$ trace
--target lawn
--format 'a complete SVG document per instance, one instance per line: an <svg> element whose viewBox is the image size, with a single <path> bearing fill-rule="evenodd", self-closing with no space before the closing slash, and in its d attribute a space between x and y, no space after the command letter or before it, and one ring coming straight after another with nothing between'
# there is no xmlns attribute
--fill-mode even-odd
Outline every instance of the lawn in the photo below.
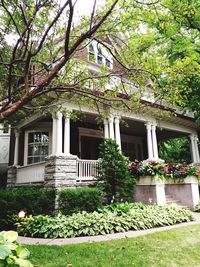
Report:
<svg viewBox="0 0 200 267"><path fill-rule="evenodd" d="M72 264L73 267L125 267L135 266L139 267L154 266L170 267L183 266L197 267L200 266L200 225L195 225L174 230L166 231L130 239L130 238L112 241L95 243L88 243L72 245L58 246L33 245L27 246L31 253L31 261L36 265L40 267L67 267L68 264Z"/></svg>

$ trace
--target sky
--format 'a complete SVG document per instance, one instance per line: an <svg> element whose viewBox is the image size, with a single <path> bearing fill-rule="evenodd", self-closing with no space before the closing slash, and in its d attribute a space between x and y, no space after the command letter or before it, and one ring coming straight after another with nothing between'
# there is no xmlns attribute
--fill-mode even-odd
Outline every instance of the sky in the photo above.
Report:
<svg viewBox="0 0 200 267"><path fill-rule="evenodd" d="M74 17L73 22L75 23L79 21L79 19L82 15L86 15L86 16L91 14L93 6L95 0L77 0L73 0L74 3L76 1L75 8ZM17 35L15 36L12 34L5 36L6 41L11 45L15 43L18 37ZM100 7L101 6L106 3L106 0L96 0L96 8ZM65 0L57 0L61 2L61 3L65 3L67 1Z"/></svg>
<svg viewBox="0 0 200 267"><path fill-rule="evenodd" d="M87 15L91 14L93 6L95 0L78 0L75 6L76 6L75 11L76 17L80 17L82 15ZM96 0L96 2L97 8L101 6L106 3L106 0Z"/></svg>

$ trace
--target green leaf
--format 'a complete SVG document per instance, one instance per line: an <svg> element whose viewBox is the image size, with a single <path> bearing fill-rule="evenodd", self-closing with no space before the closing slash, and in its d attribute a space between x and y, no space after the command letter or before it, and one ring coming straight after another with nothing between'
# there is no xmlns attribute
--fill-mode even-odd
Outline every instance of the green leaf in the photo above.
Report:
<svg viewBox="0 0 200 267"><path fill-rule="evenodd" d="M18 263L19 267L33 267L33 266L28 260L20 259L16 259L15 261L17 265Z"/></svg>
<svg viewBox="0 0 200 267"><path fill-rule="evenodd" d="M3 235L6 240L10 242L12 242L16 241L18 236L17 232L13 231L6 231L8 232L3 232Z"/></svg>
<svg viewBox="0 0 200 267"><path fill-rule="evenodd" d="M11 251L7 245L0 245L0 259L4 259L3 260L8 256L10 256L8 255L12 252Z"/></svg>
<svg viewBox="0 0 200 267"><path fill-rule="evenodd" d="M16 252L18 257L22 259L26 259L30 256L30 252L28 251L29 250L23 247L19 246L18 248L17 246Z"/></svg>

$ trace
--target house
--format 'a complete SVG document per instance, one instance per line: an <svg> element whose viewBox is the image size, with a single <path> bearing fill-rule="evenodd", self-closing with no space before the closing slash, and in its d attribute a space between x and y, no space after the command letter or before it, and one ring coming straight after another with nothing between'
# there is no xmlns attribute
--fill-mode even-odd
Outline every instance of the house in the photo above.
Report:
<svg viewBox="0 0 200 267"><path fill-rule="evenodd" d="M198 127L191 113L184 114L178 111L174 116L164 118L157 120L154 110L166 108L162 106L154 104L151 96L145 95L142 99L143 103L149 106L149 113L139 113L121 111L110 108L103 120L99 123L97 122L99 114L97 109L92 109L87 106L81 105L81 118L75 121L70 118L73 112L80 112L80 105L74 101L72 102L68 100L59 102L60 107L59 110L49 110L44 114L36 113L20 121L16 128L11 132L10 154L7 186L11 187L15 186L44 184L47 187L56 187L54 188L85 186L92 182L94 178L96 170L96 165L98 161L98 147L103 137L109 137L115 139L123 153L132 160L159 159L158 150L158 142L172 138L186 136L190 139L191 161L198 164L200 160L198 146ZM105 48L98 45L97 41L92 41L88 46L82 49L79 56L92 71L98 71L101 65L105 65L109 70L115 68L116 64L112 57ZM158 204L164 204L164 199L161 202L157 201ZM152 195L158 190L157 186Z"/></svg>
<svg viewBox="0 0 200 267"><path fill-rule="evenodd" d="M4 125L2 124L0 124L0 187L4 187L6 186L7 172L8 165L9 159L9 154L10 136L10 128L8 127L4 127Z"/></svg>

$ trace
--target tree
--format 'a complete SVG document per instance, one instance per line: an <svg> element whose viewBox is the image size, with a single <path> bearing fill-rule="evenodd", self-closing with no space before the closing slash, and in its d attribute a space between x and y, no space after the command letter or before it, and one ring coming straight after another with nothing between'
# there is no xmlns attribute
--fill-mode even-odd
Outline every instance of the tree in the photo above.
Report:
<svg viewBox="0 0 200 267"><path fill-rule="evenodd" d="M130 0L112 0L106 1L106 5L96 10L96 0L94 0L90 16L80 18L79 22L75 22L76 12L76 1L38 0L17 1L13 0L1 0L0 11L0 86L0 122L12 118L16 115L22 117L39 106L45 107L58 98L73 101L74 96L79 96L78 101L84 101L88 105L97 106L97 109L108 107L120 109L127 109L135 112L148 111L148 107L144 106L140 100L145 90L156 96L155 102L192 108L198 114L199 96L199 4L194 0L150 0L146 1ZM112 54L118 66L118 70L114 73L102 67L98 74L90 72L76 56L79 51L91 42L91 40L95 40ZM92 81L95 85L95 90L88 90L88 81ZM110 82L113 90L107 90L105 84ZM109 46L103 41L111 37ZM8 38L13 39L10 44Z"/></svg>
<svg viewBox="0 0 200 267"><path fill-rule="evenodd" d="M58 104L57 99L75 101L79 101L85 104L95 106L99 110L109 108L126 109L130 111L139 112L147 109L140 100L143 93L147 88L148 81L156 77L142 62L141 53L136 54L128 40L130 33L128 15L130 19L131 12L141 9L140 1L134 0L129 12L126 6L127 1L109 0L105 6L96 11L96 1L94 0L93 8L89 17L82 17L78 22L74 22L76 16L75 11L77 1L61 1L62 5L57 0L17 1L1 0L0 15L1 29L0 50L0 122L9 119L18 121L19 117L33 112L38 107L45 109L52 101L57 108ZM98 44L104 46L113 57L118 67L114 73L103 67L99 73L91 73L76 56L92 40L96 40ZM88 90L88 81L92 81L95 90ZM109 46L104 42L105 38L111 40ZM106 86L109 82L113 90L107 90ZM13 40L11 44L7 41L9 37ZM119 22L118 16L122 17ZM136 23L131 18L132 23Z"/></svg>
<svg viewBox="0 0 200 267"><path fill-rule="evenodd" d="M159 157L166 161L164 162L179 163L183 162L190 163L191 163L191 158L189 146L189 140L185 137L181 138L178 138L172 139L159 143Z"/></svg>
<svg viewBox="0 0 200 267"><path fill-rule="evenodd" d="M98 179L103 190L106 194L107 199L109 204L112 201L118 202L123 201L132 201L133 197L133 192L135 183L135 179L131 176L127 158L120 151L118 146L114 140L110 139L104 139L103 143L99 147L100 151L99 156L101 160L99 165L98 172Z"/></svg>
<svg viewBox="0 0 200 267"><path fill-rule="evenodd" d="M169 103L173 106L178 106L184 109L192 109L195 113L197 119L200 120L200 62L200 6L199 1L191 0L159 0L150 5L147 1L140 1L140 8L129 9L125 23L126 29L130 33L129 44L129 49L140 55L141 62L149 72L154 73L152 86L156 87L156 102ZM131 7L132 1L126 1L127 7ZM134 21L130 20L130 16L135 17Z"/></svg>
<svg viewBox="0 0 200 267"><path fill-rule="evenodd" d="M0 59L0 101L1 105L0 116L0 122L12 115L25 105L34 99L57 89L68 91L72 90L77 91L81 90L79 85L72 82L65 84L64 80L61 87L59 79L55 81L61 70L65 65L69 73L72 66L72 59L75 52L96 34L103 25L116 6L118 0L109 1L105 8L95 15L96 1L94 1L93 10L89 19L82 19L79 23L81 27L73 25L74 21L74 13L76 2L71 0L65 1L47 0L36 0L38 1L26 0L19 1L11 0L1 0L0 15L1 30L0 41L0 48L1 52ZM12 45L6 41L8 38L12 39ZM31 71L34 66L35 72ZM33 79L38 80L33 83Z"/></svg>

